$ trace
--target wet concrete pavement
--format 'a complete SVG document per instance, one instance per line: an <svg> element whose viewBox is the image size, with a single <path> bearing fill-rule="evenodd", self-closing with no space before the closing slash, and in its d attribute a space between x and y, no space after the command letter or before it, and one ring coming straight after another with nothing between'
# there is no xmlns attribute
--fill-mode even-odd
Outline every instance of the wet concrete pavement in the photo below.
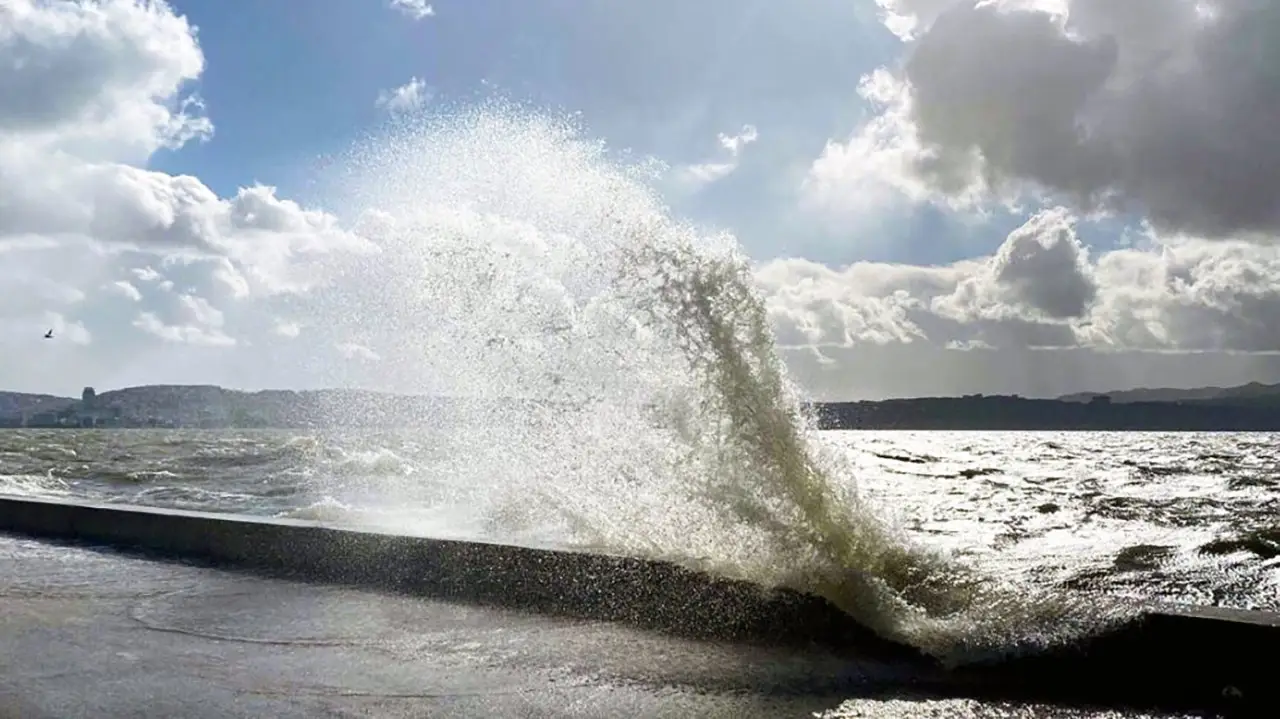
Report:
<svg viewBox="0 0 1280 719"><path fill-rule="evenodd" d="M566 619L346 588L269 579L79 547L0 535L0 718L155 717L807 717L817 715L857 717L1139 716L947 699L912 699L931 679L916 667L846 657L828 652L677 639L609 623Z"/></svg>

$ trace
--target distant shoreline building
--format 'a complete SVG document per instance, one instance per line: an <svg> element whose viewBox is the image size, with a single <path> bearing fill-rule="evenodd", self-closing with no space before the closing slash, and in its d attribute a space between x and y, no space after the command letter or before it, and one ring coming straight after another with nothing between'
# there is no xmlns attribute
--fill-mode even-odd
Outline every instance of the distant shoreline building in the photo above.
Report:
<svg viewBox="0 0 1280 719"><path fill-rule="evenodd" d="M122 413L119 407L100 407L94 387L88 386L82 390L80 402L73 401L66 405L57 409L45 409L33 411L25 411L0 418L0 426L15 428L78 428L117 427L122 426Z"/></svg>

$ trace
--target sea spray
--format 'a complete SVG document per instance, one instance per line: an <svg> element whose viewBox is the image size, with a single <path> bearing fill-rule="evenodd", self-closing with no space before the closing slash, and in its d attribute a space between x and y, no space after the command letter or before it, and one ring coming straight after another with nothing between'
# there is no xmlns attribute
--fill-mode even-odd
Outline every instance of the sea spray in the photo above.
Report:
<svg viewBox="0 0 1280 719"><path fill-rule="evenodd" d="M1069 639L1119 614L984 578L952 558L907 542L859 493L851 472L819 438L775 347L766 308L754 285L750 264L730 234L702 230L671 216L651 184L653 165L624 163L567 123L497 102L400 124L358 148L333 186L345 211L382 250L376 257L344 269L324 329L338 340L383 340L386 379L396 387L483 400L487 409L463 423L436 422L422 439L451 449L450 476L431 478L452 487L443 497L469 526L479 516L492 539L515 540L524 537L666 559L730 576L818 593L881 634L919 647L947 661L963 661Z"/></svg>

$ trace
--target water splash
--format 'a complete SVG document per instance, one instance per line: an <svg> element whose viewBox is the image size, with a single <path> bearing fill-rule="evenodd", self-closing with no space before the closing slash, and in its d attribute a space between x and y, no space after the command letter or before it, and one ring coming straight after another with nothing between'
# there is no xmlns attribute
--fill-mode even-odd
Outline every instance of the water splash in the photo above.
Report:
<svg viewBox="0 0 1280 719"><path fill-rule="evenodd" d="M952 558L911 544L862 497L845 465L820 442L775 347L765 307L754 286L750 263L730 234L703 231L670 215L651 185L655 166L622 161L565 122L500 103L401 124L358 148L335 185L348 212L361 215L360 229L383 249L374 260L344 270L347 280L332 291L328 327L337 340L395 335L386 348L386 373L396 386L500 402L464 424L438 423L430 439L453 457L447 500L473 520L478 513L493 538L529 537L663 559L761 583L817 592L878 632L954 662L1072 638L1118 616L1119 610L1086 610L1064 597L1011 588L969 570Z"/></svg>

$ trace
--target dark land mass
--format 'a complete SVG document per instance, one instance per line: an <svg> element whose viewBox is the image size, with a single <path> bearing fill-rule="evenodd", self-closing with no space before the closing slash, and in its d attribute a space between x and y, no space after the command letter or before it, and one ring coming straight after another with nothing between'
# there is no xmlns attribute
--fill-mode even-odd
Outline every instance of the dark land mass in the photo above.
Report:
<svg viewBox="0 0 1280 719"><path fill-rule="evenodd" d="M472 400L388 394L362 390L334 389L301 391L273 390L247 392L206 385L146 385L96 393L88 387L80 399L5 392L0 392L0 426L14 427L199 428L323 428L413 425L431 421L443 413L473 415L496 409ZM501 408L509 410L515 402L505 402Z"/></svg>
<svg viewBox="0 0 1280 719"><path fill-rule="evenodd" d="M0 416L2 416L47 410L55 411L68 405L72 400L68 398L51 395L10 392L0 392Z"/></svg>
<svg viewBox="0 0 1280 719"><path fill-rule="evenodd" d="M1099 400L1089 402L998 396L973 396L957 398L928 398L822 404L817 406L820 427L827 429L994 430L1009 431L1280 431L1280 395L1267 398L1211 399L1160 402L1114 402Z"/></svg>
<svg viewBox="0 0 1280 719"><path fill-rule="evenodd" d="M1189 389L1163 388L1144 388L1097 393L1080 393L1061 396L1058 400L1077 402L1089 402L1098 397L1107 397L1113 403L1210 401L1243 401L1269 398L1280 402L1280 384L1266 384L1253 382L1248 384L1231 387L1204 387Z"/></svg>
<svg viewBox="0 0 1280 719"><path fill-rule="evenodd" d="M153 385L96 393L87 387L81 399L0 391L0 427L302 428L389 427L429 424L445 418L482 420L492 413L535 408L535 402L522 400L482 401L459 398L398 395L351 389L236 391L208 385ZM1165 431L1280 431L1280 385L1251 384L1238 387L1184 389L1137 389L1100 394L1088 393L1049 399L978 395L868 401L814 403L822 429L1060 430Z"/></svg>
<svg viewBox="0 0 1280 719"><path fill-rule="evenodd" d="M1256 382L1234 387L1170 388L1144 388L1098 393L1078 393L1051 399L974 395L946 398L940 397L822 404L818 406L823 428L842 429L1045 430L1148 431L1280 431L1280 384L1269 385Z"/></svg>

